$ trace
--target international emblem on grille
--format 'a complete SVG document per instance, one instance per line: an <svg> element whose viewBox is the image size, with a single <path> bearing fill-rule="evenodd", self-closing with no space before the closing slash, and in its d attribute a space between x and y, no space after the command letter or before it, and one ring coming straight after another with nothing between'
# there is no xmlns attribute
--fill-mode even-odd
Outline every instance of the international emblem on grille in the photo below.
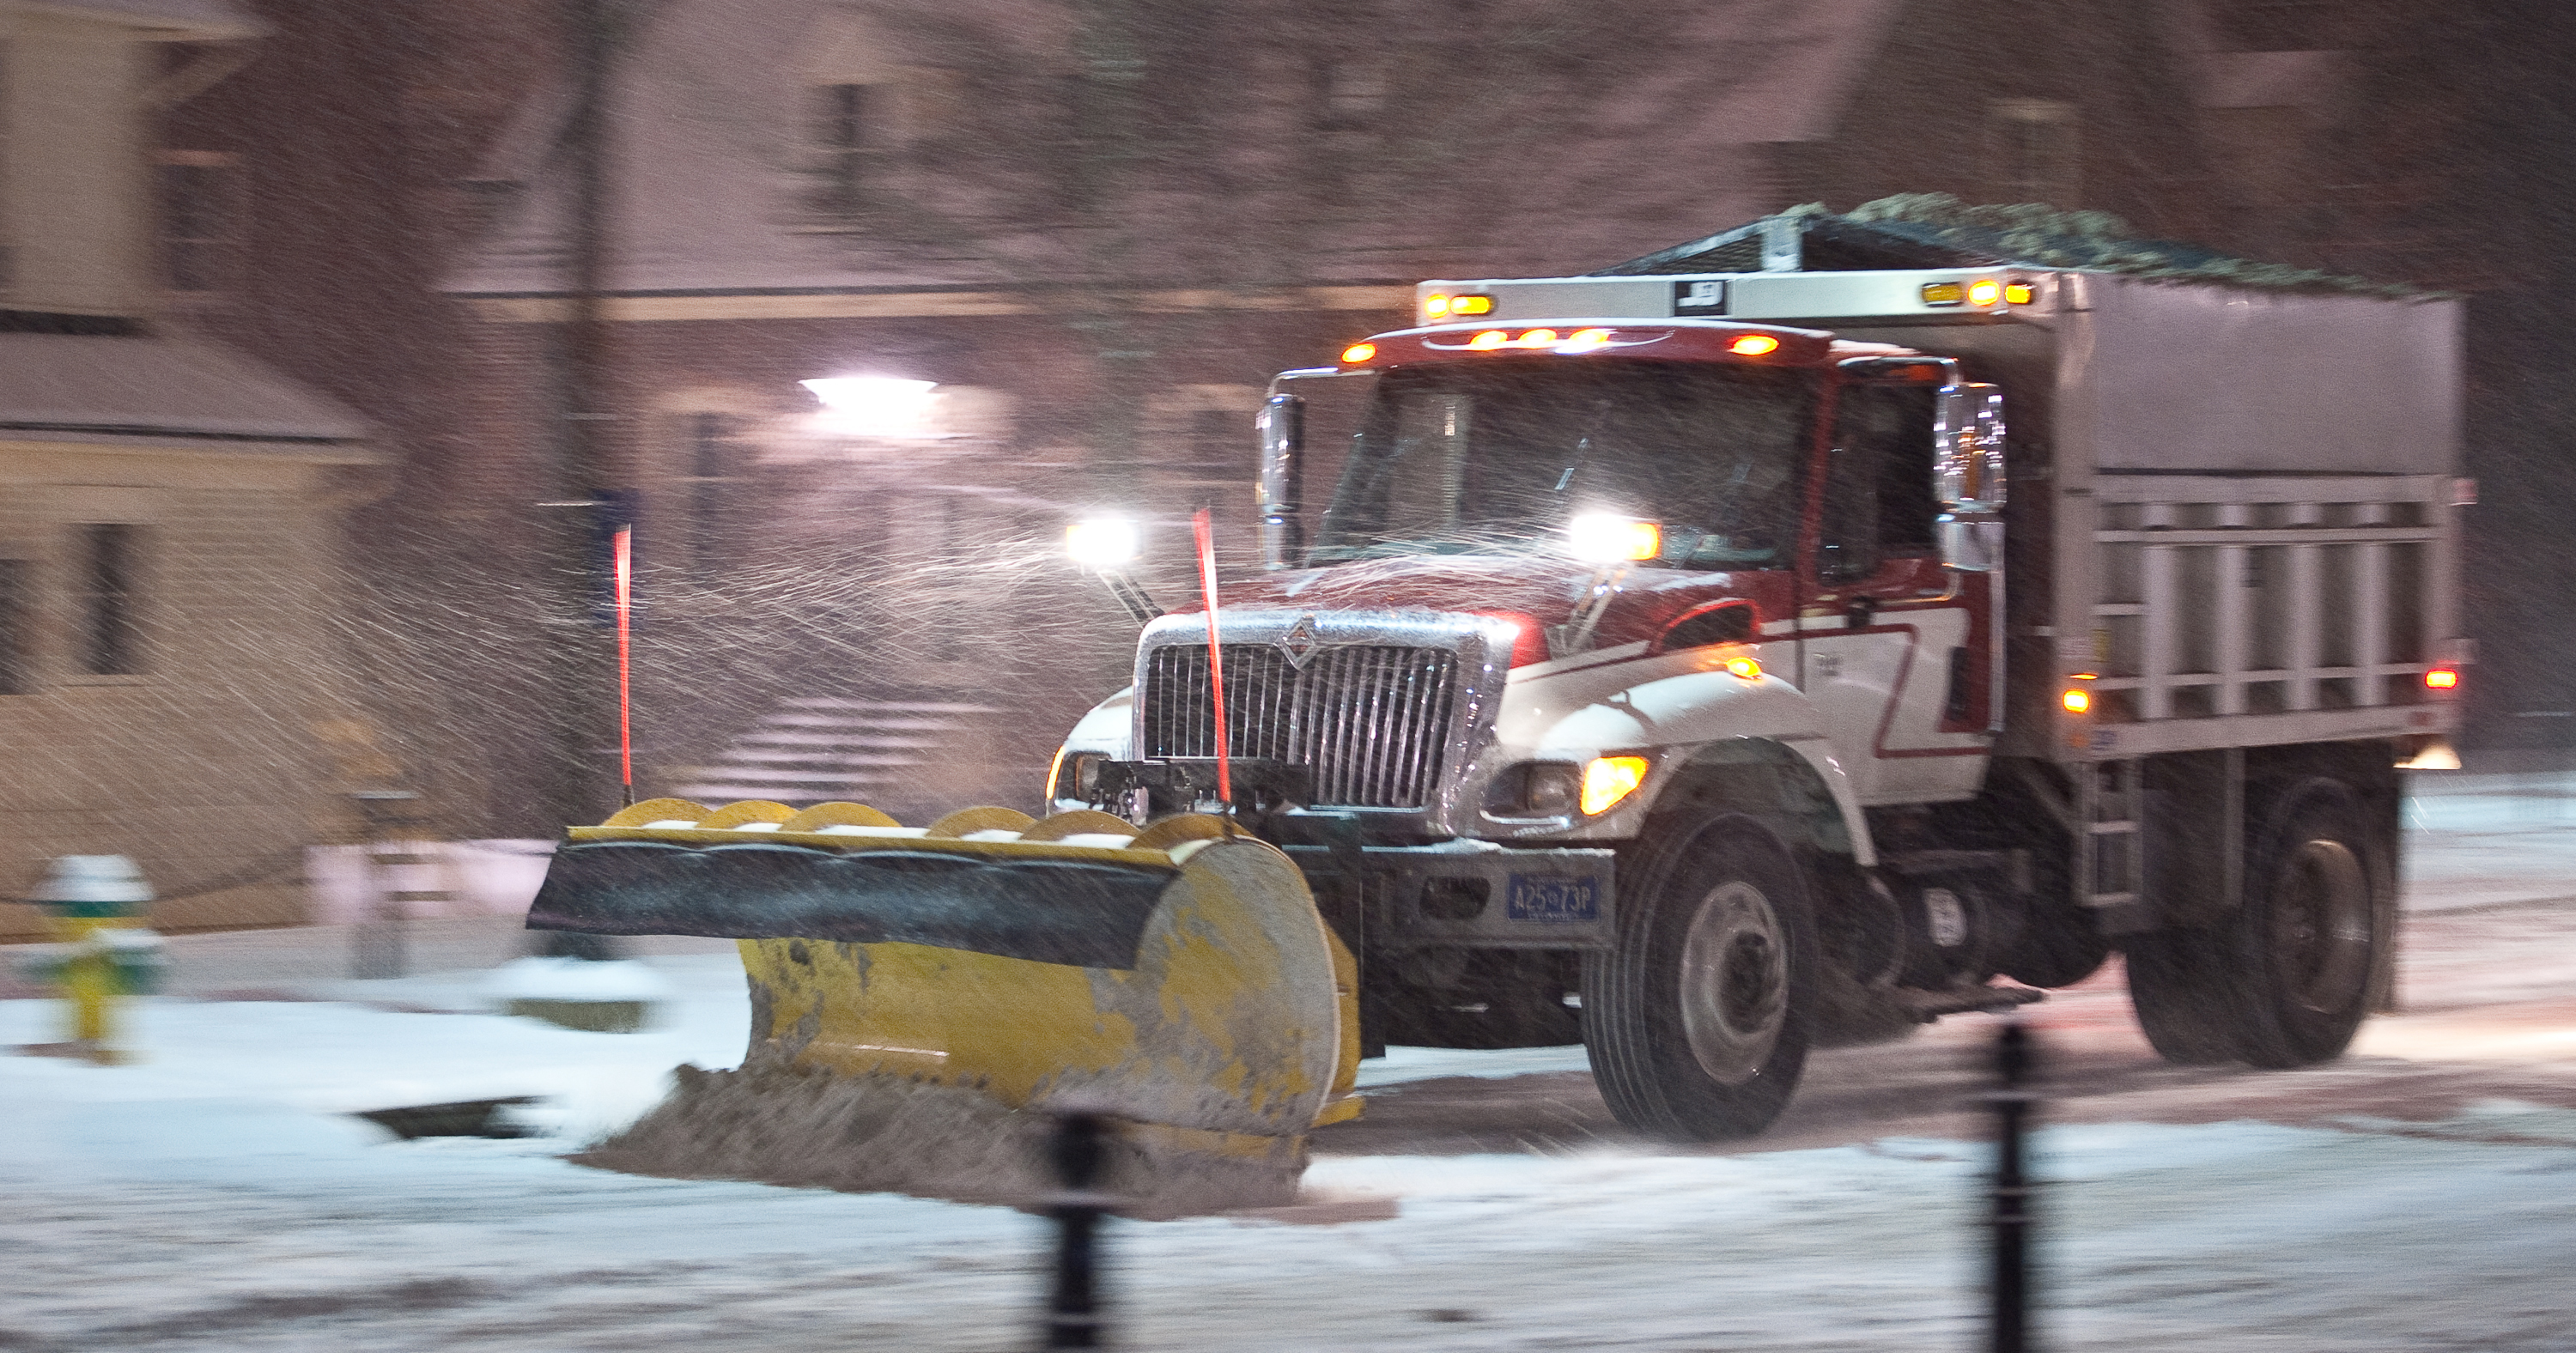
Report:
<svg viewBox="0 0 2576 1353"><path fill-rule="evenodd" d="M1293 669L1302 669L1306 661L1320 645L1312 614L1300 617L1285 634L1275 641L1275 645L1285 657Z"/></svg>

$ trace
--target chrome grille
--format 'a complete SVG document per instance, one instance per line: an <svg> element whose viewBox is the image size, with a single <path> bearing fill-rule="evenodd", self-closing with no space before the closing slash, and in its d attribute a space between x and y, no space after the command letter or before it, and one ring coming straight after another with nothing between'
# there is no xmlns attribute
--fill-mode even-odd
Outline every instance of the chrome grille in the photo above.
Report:
<svg viewBox="0 0 2576 1353"><path fill-rule="evenodd" d="M1455 696L1457 661L1450 650L1388 645L1351 645L1320 650L1299 670L1268 644L1224 648L1224 678L1229 755L1312 766L1317 805L1418 809L1429 801L1438 782ZM1209 758L1216 754L1206 648L1176 644L1151 650L1141 693L1144 757Z"/></svg>

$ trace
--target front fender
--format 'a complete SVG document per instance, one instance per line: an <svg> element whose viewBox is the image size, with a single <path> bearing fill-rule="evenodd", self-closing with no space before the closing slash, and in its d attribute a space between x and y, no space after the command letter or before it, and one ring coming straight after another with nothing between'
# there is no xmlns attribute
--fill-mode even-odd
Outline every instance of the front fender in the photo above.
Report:
<svg viewBox="0 0 2576 1353"><path fill-rule="evenodd" d="M1581 762L1614 752L1645 752L1656 762L1640 790L1610 812L1594 819L1511 820L1488 817L1470 803L1478 825L1473 834L1492 839L1585 841L1635 838L1681 770L1701 749L1736 738L1771 743L1787 749L1812 770L1831 799L1858 864L1875 864L1866 824L1816 708L1800 689L1767 673L1746 680L1727 671L1723 663L1747 649L1701 648L1534 675L1508 684L1491 741L1471 771L1471 784L1482 786L1513 763L1536 760Z"/></svg>

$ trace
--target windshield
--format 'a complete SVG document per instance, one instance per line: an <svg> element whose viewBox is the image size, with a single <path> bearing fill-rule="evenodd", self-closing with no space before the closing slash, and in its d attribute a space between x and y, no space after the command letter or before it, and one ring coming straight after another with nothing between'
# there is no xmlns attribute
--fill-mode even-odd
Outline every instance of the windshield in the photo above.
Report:
<svg viewBox="0 0 2576 1353"><path fill-rule="evenodd" d="M1784 564L1793 545L1815 382L1809 373L1758 367L1594 358L1540 358L1399 369L1384 376L1309 557L1313 565L1413 553L1525 552L1561 543L1568 520L1581 513L1608 512L1656 521L1663 526L1663 565L1674 567L1763 567Z"/></svg>

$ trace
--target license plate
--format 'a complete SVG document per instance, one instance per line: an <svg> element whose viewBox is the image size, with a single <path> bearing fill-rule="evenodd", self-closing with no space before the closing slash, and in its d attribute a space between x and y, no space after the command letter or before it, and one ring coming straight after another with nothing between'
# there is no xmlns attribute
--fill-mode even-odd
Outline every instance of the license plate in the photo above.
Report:
<svg viewBox="0 0 2576 1353"><path fill-rule="evenodd" d="M1550 924L1599 920L1599 885L1596 875L1513 875L1508 876L1507 919Z"/></svg>

